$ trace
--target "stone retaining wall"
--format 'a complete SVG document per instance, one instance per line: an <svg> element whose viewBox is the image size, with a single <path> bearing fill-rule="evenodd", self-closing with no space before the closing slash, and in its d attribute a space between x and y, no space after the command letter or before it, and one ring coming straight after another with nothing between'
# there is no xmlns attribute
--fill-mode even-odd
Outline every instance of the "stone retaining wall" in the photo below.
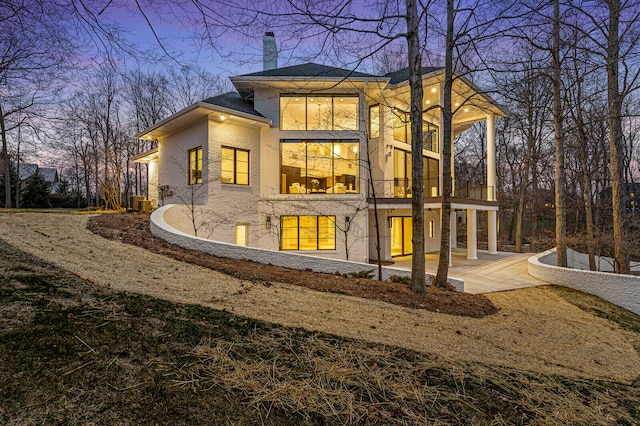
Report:
<svg viewBox="0 0 640 426"><path fill-rule="evenodd" d="M640 277L605 272L589 271L555 266L556 253L555 248L528 258L528 271L531 276L550 283L564 286L595 295L635 313L640 315Z"/></svg>
<svg viewBox="0 0 640 426"><path fill-rule="evenodd" d="M302 270L308 270L332 274L338 272L342 274L357 273L364 271L372 271L377 277L377 265L336 259L322 258L303 254L275 251L220 242L193 236L180 231L169 224L164 220L164 213L175 205L166 205L154 211L151 216L150 226L152 234L169 242L185 248L200 251L216 256L251 261ZM387 280L392 276L410 276L410 271L384 266L382 272L382 280ZM456 278L450 278L449 282L459 291L464 291L464 281ZM431 282L432 274L426 274L427 282Z"/></svg>

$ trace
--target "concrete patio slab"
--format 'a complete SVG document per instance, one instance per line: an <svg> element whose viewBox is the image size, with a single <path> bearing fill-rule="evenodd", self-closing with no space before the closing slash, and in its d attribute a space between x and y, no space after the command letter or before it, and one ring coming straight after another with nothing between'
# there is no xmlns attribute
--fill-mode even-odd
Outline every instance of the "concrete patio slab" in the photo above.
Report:
<svg viewBox="0 0 640 426"><path fill-rule="evenodd" d="M491 256L488 252L478 250L478 260L466 260L466 251L453 251L452 256L452 265L449 270L449 276L462 279L465 283L465 292L476 294L516 289L547 284L542 281L532 277L528 273L528 259L532 254L521 254L502 252ZM427 272L435 274L437 270L438 253L427 253L425 257ZM394 267L411 270L411 255L402 257L394 258L395 262Z"/></svg>

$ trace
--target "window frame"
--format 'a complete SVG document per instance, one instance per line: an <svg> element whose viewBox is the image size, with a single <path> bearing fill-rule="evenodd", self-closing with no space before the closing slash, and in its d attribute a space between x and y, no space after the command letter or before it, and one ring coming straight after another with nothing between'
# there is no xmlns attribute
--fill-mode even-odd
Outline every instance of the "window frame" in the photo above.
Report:
<svg viewBox="0 0 640 426"><path fill-rule="evenodd" d="M336 251L336 215L282 215L280 218L280 227L281 231L280 246L281 251ZM315 248L310 249L306 248L301 248L300 240L303 233L300 228L301 218L307 220L310 218L315 218ZM284 229L285 231L284 221L294 219L296 220L296 228L291 228L296 230L296 248L284 248ZM333 232L329 231L329 234L333 237L330 241L331 248L321 248L321 238L320 219L322 218L326 219L328 224L333 224Z"/></svg>
<svg viewBox="0 0 640 426"><path fill-rule="evenodd" d="M229 146L221 146L221 168L220 173L221 179L221 183L227 185L237 185L248 186L251 184L250 171L251 164L250 157L250 150L242 148L238 148ZM223 174L222 163L223 157L222 153L225 149L233 151L233 182L224 182L222 179L222 172ZM247 153L247 183L238 183L238 151L245 152Z"/></svg>
<svg viewBox="0 0 640 426"><path fill-rule="evenodd" d="M200 146L189 149L187 155L187 185L191 186L192 185L203 184L203 150L202 146ZM195 160L196 168L192 170L192 153L195 153ZM196 176L193 175L195 171Z"/></svg>
<svg viewBox="0 0 640 426"><path fill-rule="evenodd" d="M352 93L339 94L322 94L324 93L313 94L281 93L279 100L279 115L280 121L279 126L279 130L284 131L360 131L361 124L360 121L360 95ZM330 120L331 124L330 128L324 129L309 129L309 98L318 98L320 97L330 97L331 99L330 105L331 111L331 115ZM304 121L305 119L304 128L294 129L287 129L283 128L283 123L287 121L283 119L284 114L282 98L305 98L304 107ZM351 129L336 129L335 98L353 98L357 100L355 104L356 108L355 115L355 128Z"/></svg>
<svg viewBox="0 0 640 426"><path fill-rule="evenodd" d="M440 197L439 181L440 183L440 161L436 159L423 154L423 168L424 198ZM393 147L393 154L394 178L394 187L400 186L397 184L401 182L406 183L405 188L411 185L412 158L413 156L411 151L396 147ZM404 157L403 166L404 170L404 176L400 176L399 170L397 168L397 159L401 152ZM394 198L405 198L409 196L403 192L403 196L397 195L394 190ZM427 192L429 188L436 188L436 194ZM434 175L431 174L431 165L435 165ZM433 184L435 180L435 185Z"/></svg>
<svg viewBox="0 0 640 426"><path fill-rule="evenodd" d="M344 195L361 193L360 171L361 150L360 141L356 139L281 139L279 146L279 163L280 177L288 173L283 172L283 167L287 167L287 164L283 164L284 152L282 146L288 144L304 144L304 169L299 169L305 172L304 183L303 188L312 188L312 183L315 179L308 174L310 157L309 150L310 144L324 145L329 144L331 145L330 149L331 155L326 157L330 160L331 176L332 179L336 180L336 161L341 159L336 153L336 146L340 144L351 144L357 146L357 158L352 160L354 167L354 173L348 176L353 176L354 182L344 182L345 188L345 193L335 192L322 192L322 188L318 191L305 192L301 193L306 195L319 194ZM284 186L280 184L280 194L291 194L295 192L288 192L289 186L289 182ZM349 189L349 184L352 184L351 189Z"/></svg>

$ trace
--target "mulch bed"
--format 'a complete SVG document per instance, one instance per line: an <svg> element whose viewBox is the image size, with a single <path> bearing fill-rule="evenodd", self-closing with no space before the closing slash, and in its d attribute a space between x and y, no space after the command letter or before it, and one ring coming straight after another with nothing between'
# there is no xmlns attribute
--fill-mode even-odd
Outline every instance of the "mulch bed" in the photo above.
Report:
<svg viewBox="0 0 640 426"><path fill-rule="evenodd" d="M456 315L480 318L497 312L498 310L489 299L483 296L457 292L428 286L424 295L415 294L406 284L384 282L371 279L345 277L341 275L335 275L298 270L248 261L217 257L171 244L152 235L149 226L149 215L141 213L102 214L89 219L88 226L89 230L106 238L141 247L156 253L168 256L175 259L225 273L239 278L267 283L272 282L279 282L297 285L319 291L328 292L387 302L406 307Z"/></svg>

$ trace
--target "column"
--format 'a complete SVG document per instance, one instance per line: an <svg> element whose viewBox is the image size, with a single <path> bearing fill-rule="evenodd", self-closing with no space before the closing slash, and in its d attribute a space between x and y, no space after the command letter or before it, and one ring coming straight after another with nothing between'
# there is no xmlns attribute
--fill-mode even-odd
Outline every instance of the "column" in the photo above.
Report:
<svg viewBox="0 0 640 426"><path fill-rule="evenodd" d="M488 254L498 254L497 247L497 210L490 210L486 213L488 213Z"/></svg>
<svg viewBox="0 0 640 426"><path fill-rule="evenodd" d="M450 258L450 265L448 266L453 266L452 261L452 252L457 246L457 218L456 211L452 209L450 213Z"/></svg>
<svg viewBox="0 0 640 426"><path fill-rule="evenodd" d="M467 259L472 260L477 260L477 218L476 209L467 209Z"/></svg>
<svg viewBox="0 0 640 426"><path fill-rule="evenodd" d="M495 142L495 114L491 113L487 115L487 201L496 201L496 165Z"/></svg>

